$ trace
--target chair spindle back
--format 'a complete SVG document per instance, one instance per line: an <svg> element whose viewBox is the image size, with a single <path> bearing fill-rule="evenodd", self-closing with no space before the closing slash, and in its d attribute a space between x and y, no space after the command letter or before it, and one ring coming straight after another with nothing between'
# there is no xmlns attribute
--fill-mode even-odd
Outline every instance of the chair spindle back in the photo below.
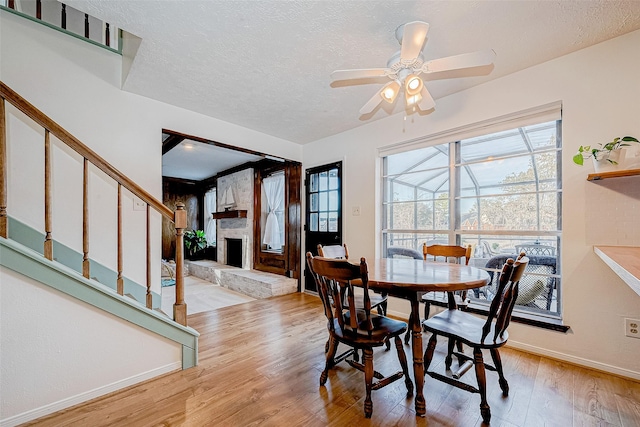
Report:
<svg viewBox="0 0 640 427"><path fill-rule="evenodd" d="M482 342L487 336L491 328L493 320L495 319L495 331L493 341L495 342L498 337L503 337L506 330L509 324L512 313L518 294L518 288L519 282L529 262L524 252L522 252L515 261L510 257L504 265L498 281L498 287L496 295L492 301L486 321L483 327Z"/></svg>
<svg viewBox="0 0 640 427"><path fill-rule="evenodd" d="M323 246L319 243L317 246L318 255L321 257L339 259L348 259L349 255L347 245L345 242L343 245L331 245Z"/></svg>
<svg viewBox="0 0 640 427"><path fill-rule="evenodd" d="M308 252L306 256L308 265L320 293L325 310L325 314L329 321L329 327L334 331L334 320L337 320L339 326L346 333L350 330L355 332L359 329L371 332L374 328L371 319L371 303L368 291L368 269L365 258L361 258L360 265L352 264L348 260L317 257ZM356 307L354 292L354 283L363 289L363 307ZM349 323L345 325L345 319L348 319ZM347 307L342 305L344 299ZM346 300L341 296L346 294Z"/></svg>
<svg viewBox="0 0 640 427"><path fill-rule="evenodd" d="M430 254L435 260L439 257L444 257L446 262L447 260L452 257L459 259L463 257L465 258L465 264L467 266L471 257L472 247L471 245L466 246L448 245L444 245L436 244L428 246L425 242L423 245L423 256L425 261Z"/></svg>

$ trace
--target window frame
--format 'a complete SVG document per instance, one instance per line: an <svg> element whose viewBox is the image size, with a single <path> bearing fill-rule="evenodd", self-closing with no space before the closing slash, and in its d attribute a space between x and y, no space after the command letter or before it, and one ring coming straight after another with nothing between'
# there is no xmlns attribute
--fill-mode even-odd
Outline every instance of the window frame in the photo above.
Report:
<svg viewBox="0 0 640 427"><path fill-rule="evenodd" d="M432 136L379 149L381 186L380 197L381 203L376 205L381 207L380 224L380 243L381 253L385 254L392 235L405 234L413 235L414 240L422 241L425 236L446 236L448 243L459 244L465 238L479 238L484 235L491 235L517 238L523 236L547 237L555 239L557 256L556 273L547 276L556 280L556 311L541 312L515 308L513 320L557 330L565 330L569 327L562 326L562 288L561 265L562 223L562 129L561 104L550 104L541 107L532 114L511 115L503 120L499 118L492 120L492 127L485 122L482 127L477 124ZM461 161L461 141L471 138L491 135L501 131L520 130L524 127L542 124L555 121L555 146L537 150L529 145L527 152L510 154L500 157L504 159L525 156L530 156L536 174L535 158L537 154L555 153L555 189L540 189L542 180L536 179L530 183L535 185L536 191L526 191L513 193L517 195L536 194L538 212L536 229L518 230L468 230L461 227L462 217L461 200L472 199L478 202L491 194L462 195L462 187L458 185L462 168L466 165L489 161L481 159ZM388 176L400 176L401 173L388 174L385 159L392 155L445 144L448 146L449 164L448 168L449 178L448 200L449 206L449 229L404 229L386 228L389 223L389 212L395 203L388 195ZM551 193L556 194L557 223L554 230L540 230L540 194ZM482 313L487 311L488 303L472 301L472 311ZM417 198L408 202L415 203L422 200ZM505 195L497 190L495 195ZM513 185L525 185L519 182ZM413 218L416 226L417 217Z"/></svg>

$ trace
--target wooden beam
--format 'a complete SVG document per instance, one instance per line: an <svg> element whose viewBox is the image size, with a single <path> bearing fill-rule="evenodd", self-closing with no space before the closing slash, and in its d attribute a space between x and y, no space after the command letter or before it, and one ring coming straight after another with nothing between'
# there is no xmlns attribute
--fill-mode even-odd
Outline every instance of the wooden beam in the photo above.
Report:
<svg viewBox="0 0 640 427"><path fill-rule="evenodd" d="M181 135L169 134L169 137L168 137L163 141L162 146L162 152L163 156L165 154L174 148L187 138Z"/></svg>

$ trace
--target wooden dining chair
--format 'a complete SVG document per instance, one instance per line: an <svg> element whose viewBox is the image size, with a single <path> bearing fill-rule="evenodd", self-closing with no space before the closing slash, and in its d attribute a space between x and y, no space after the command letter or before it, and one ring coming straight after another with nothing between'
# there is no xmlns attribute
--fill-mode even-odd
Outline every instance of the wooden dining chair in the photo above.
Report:
<svg viewBox="0 0 640 427"><path fill-rule="evenodd" d="M371 391L379 389L404 377L408 398L413 394L413 384L409 376L407 361L400 336L407 330L407 324L371 312L371 304L368 291L368 267L365 259L361 258L359 265L351 263L347 260L340 260L318 257L314 257L308 251L306 255L308 267L316 283L328 322L327 325L329 336L325 367L320 377L320 386L326 385L329 369L344 360L353 367L364 372L366 393L364 405L365 418L370 418L373 410ZM373 369L373 348L383 346L392 339L396 340L395 345L402 370L386 377ZM355 306L354 287L363 288L363 307ZM362 364L348 357L361 349L364 354ZM349 350L337 357L336 355L339 342L347 346ZM345 299L341 298L344 289Z"/></svg>
<svg viewBox="0 0 640 427"><path fill-rule="evenodd" d="M465 311L448 309L423 321L422 325L427 331L432 333L424 355L424 366L426 374L433 378L467 391L481 394L480 410L483 421L489 423L491 416L489 405L487 401L485 368L497 372L499 377L499 384L504 397L509 394L509 385L504 376L499 350L508 340L507 329L518 294L518 285L529 261L523 252L516 261L511 258L505 263L500 275L498 291L490 306L486 320L474 316ZM446 372L452 375L445 375L428 370L432 360L439 335L449 338L448 349L445 361ZM469 370L474 365L478 387L460 381L461 376ZM458 341L474 349L472 357L460 351L454 352L454 346ZM482 349L488 349L492 357L494 366L484 363ZM453 356L458 359L458 368L454 373L450 372Z"/></svg>
<svg viewBox="0 0 640 427"><path fill-rule="evenodd" d="M472 251L471 244L466 247L455 245L444 245L440 244L428 245L424 242L422 251L422 255L424 262L430 259L437 261L450 262L453 258L457 262L461 262L464 257L464 264L468 266ZM424 311L424 317L426 320L429 316L431 304L444 307L448 306L447 292L438 292L434 291L424 293L418 296L419 300L425 304ZM467 304L466 291L459 291L454 293L456 302L459 308L465 308ZM408 344L410 339L409 331L405 336L405 344ZM409 325L414 321L410 314ZM415 321L419 323L421 319L416 319Z"/></svg>
<svg viewBox="0 0 640 427"><path fill-rule="evenodd" d="M323 246L319 243L317 246L318 255L321 257L337 259L349 259L349 254L347 244L345 243L342 245L331 245ZM388 295L385 293L373 293L370 295L372 308L376 308L379 314L386 315L387 311L387 305ZM356 306L362 306L363 302L362 293L356 290Z"/></svg>
<svg viewBox="0 0 640 427"><path fill-rule="evenodd" d="M436 261L450 262L452 258L460 264L464 258L464 264L467 266L472 255L472 246L444 245L439 244L428 246L424 243L423 248L423 254L425 262L430 258ZM431 304L447 307L447 300L445 292L429 292L422 295L422 300L425 304L424 313L424 317L426 320L429 316ZM464 307L468 306L467 291L459 291L455 294L458 307Z"/></svg>

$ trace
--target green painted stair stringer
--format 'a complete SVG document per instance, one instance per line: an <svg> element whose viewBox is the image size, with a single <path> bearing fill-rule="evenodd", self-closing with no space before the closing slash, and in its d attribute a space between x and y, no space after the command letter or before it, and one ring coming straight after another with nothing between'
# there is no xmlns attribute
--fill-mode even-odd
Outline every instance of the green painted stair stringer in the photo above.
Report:
<svg viewBox="0 0 640 427"><path fill-rule="evenodd" d="M95 281L86 279L82 275L70 268L55 261L50 261L37 252L15 241L0 237L0 265L60 291L130 322L182 345L182 368L186 369L197 365L199 332L191 328L183 326L159 314L124 296L118 294L108 287Z"/></svg>
<svg viewBox="0 0 640 427"><path fill-rule="evenodd" d="M12 217L8 217L8 229L9 239L16 241L37 252L43 256L44 247L43 244L45 238L45 234ZM53 239L53 259L66 266L80 273L82 272L83 254ZM115 291L118 276L117 272L90 258L90 274L91 278L109 287ZM146 304L146 287L123 276L124 286L124 295L129 294L136 300L142 304ZM158 293L151 291L153 308L159 308L161 304L161 297Z"/></svg>

